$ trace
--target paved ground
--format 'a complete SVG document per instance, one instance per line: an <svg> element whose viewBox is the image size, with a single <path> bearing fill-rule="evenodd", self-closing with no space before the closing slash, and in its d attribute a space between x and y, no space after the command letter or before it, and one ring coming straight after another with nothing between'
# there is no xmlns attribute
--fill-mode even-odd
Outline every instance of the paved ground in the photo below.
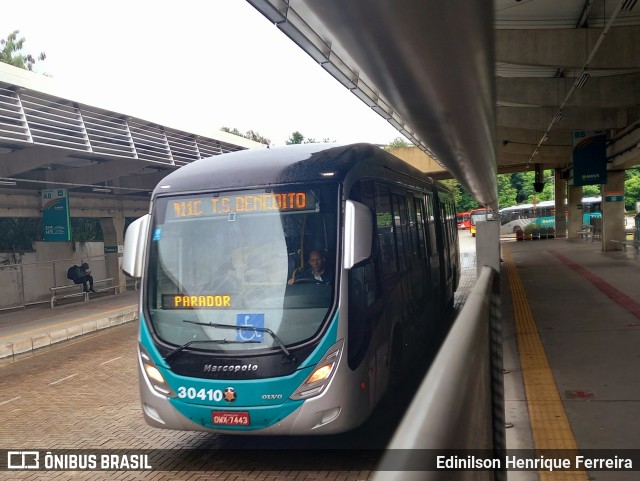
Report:
<svg viewBox="0 0 640 481"><path fill-rule="evenodd" d="M0 345L22 349L22 354L5 356L0 369L0 450L73 450L81 450L123 450L149 454L155 461L164 456L163 466L184 467L185 460L192 464L204 463L205 470L192 471L108 472L104 471L0 472L0 478L34 480L59 479L107 480L114 479L177 479L274 480L367 480L411 398L417 384L424 374L424 368L415 370L405 383L404 388L382 403L370 421L357 430L343 435L324 437L240 437L160 430L149 427L142 418L137 384L136 361L137 324L125 321L135 309L137 292L122 297L108 296L85 303L77 302L53 309L42 307L0 314ZM461 287L456 297L456 306L462 306L475 277L475 265L469 253ZM58 331L67 333L67 340L50 344ZM33 350L46 336L50 336L48 346ZM112 324L102 319L117 319Z"/></svg>

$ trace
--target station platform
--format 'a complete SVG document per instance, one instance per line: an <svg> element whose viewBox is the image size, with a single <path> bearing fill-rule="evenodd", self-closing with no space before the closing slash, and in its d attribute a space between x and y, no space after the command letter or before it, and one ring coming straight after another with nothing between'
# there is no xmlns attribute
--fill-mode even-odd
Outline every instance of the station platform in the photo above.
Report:
<svg viewBox="0 0 640 481"><path fill-rule="evenodd" d="M600 242L587 240L548 239L531 241L509 241L501 243L501 286L505 383L505 418L508 449L565 450L597 450L607 457L631 455L637 462L640 444L640 257L635 252L602 252ZM640 465L632 471L604 471L563 473L509 473L509 479L526 480L549 479L550 474L557 475L551 479L638 480Z"/></svg>
<svg viewBox="0 0 640 481"><path fill-rule="evenodd" d="M106 328L132 321L138 318L138 304L140 291L128 291L117 295L106 293L92 294L89 301L73 300L65 300L61 305L51 308L48 302L24 308L0 311L0 362L12 359L16 356Z"/></svg>

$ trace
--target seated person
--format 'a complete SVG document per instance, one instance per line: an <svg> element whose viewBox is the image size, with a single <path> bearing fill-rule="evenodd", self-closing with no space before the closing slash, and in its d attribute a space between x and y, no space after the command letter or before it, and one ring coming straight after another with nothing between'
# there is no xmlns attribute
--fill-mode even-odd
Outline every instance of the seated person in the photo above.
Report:
<svg viewBox="0 0 640 481"><path fill-rule="evenodd" d="M93 288L93 278L91 275L91 271L89 267L88 263L83 263L80 267L74 270L74 275L72 279L75 284L83 284L83 292L96 292Z"/></svg>
<svg viewBox="0 0 640 481"><path fill-rule="evenodd" d="M297 272L294 271L292 278L288 280L288 285L292 285L297 282L302 281L310 281L314 280L318 283L330 283L332 280L332 274L325 267L326 260L321 252L314 249L309 255L308 261L309 267Z"/></svg>

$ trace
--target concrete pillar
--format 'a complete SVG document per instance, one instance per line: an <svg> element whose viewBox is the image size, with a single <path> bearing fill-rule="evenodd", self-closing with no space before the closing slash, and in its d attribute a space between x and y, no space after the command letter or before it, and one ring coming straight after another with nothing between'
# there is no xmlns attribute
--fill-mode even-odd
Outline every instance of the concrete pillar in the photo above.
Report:
<svg viewBox="0 0 640 481"><path fill-rule="evenodd" d="M565 210L566 192L566 182L561 175L563 169L555 169L554 173L555 189L555 225L556 237L561 238L567 237L567 222Z"/></svg>
<svg viewBox="0 0 640 481"><path fill-rule="evenodd" d="M625 171L621 170L619 171L609 171L607 184L604 184L602 200L602 233L601 238L603 251L620 250L620 245L610 241L615 240L621 241L625 240L624 213L625 213L624 200L624 193Z"/></svg>
<svg viewBox="0 0 640 481"><path fill-rule="evenodd" d="M486 221L480 221L476 223L476 256L477 272L479 273L483 266L487 266L491 267L499 273L500 271L500 220L488 220Z"/></svg>
<svg viewBox="0 0 640 481"><path fill-rule="evenodd" d="M578 186L568 185L568 194L567 207L568 211L567 234L568 239L575 239L579 237L578 231L582 230L583 218L582 204L583 190L582 186Z"/></svg>
<svg viewBox="0 0 640 481"><path fill-rule="evenodd" d="M106 272L107 277L114 279L114 284L118 286L118 291L122 293L126 291L126 280L121 268L121 264L124 241L124 215L121 209L117 209L114 213L114 217L100 218L100 223L104 237Z"/></svg>

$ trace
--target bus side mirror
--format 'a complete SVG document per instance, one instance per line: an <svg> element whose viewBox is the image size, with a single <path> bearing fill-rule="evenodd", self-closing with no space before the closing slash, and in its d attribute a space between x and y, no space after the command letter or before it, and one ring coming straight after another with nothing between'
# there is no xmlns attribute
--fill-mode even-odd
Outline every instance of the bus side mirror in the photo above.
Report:
<svg viewBox="0 0 640 481"><path fill-rule="evenodd" d="M373 223L372 214L368 207L355 201L347 200L345 208L344 262L344 269L350 269L360 262L366 260L371 256L372 246L372 235Z"/></svg>
<svg viewBox="0 0 640 481"><path fill-rule="evenodd" d="M122 270L131 277L139 279L142 275L148 229L149 227L150 215L146 214L130 224L125 235L123 259L122 260Z"/></svg>

